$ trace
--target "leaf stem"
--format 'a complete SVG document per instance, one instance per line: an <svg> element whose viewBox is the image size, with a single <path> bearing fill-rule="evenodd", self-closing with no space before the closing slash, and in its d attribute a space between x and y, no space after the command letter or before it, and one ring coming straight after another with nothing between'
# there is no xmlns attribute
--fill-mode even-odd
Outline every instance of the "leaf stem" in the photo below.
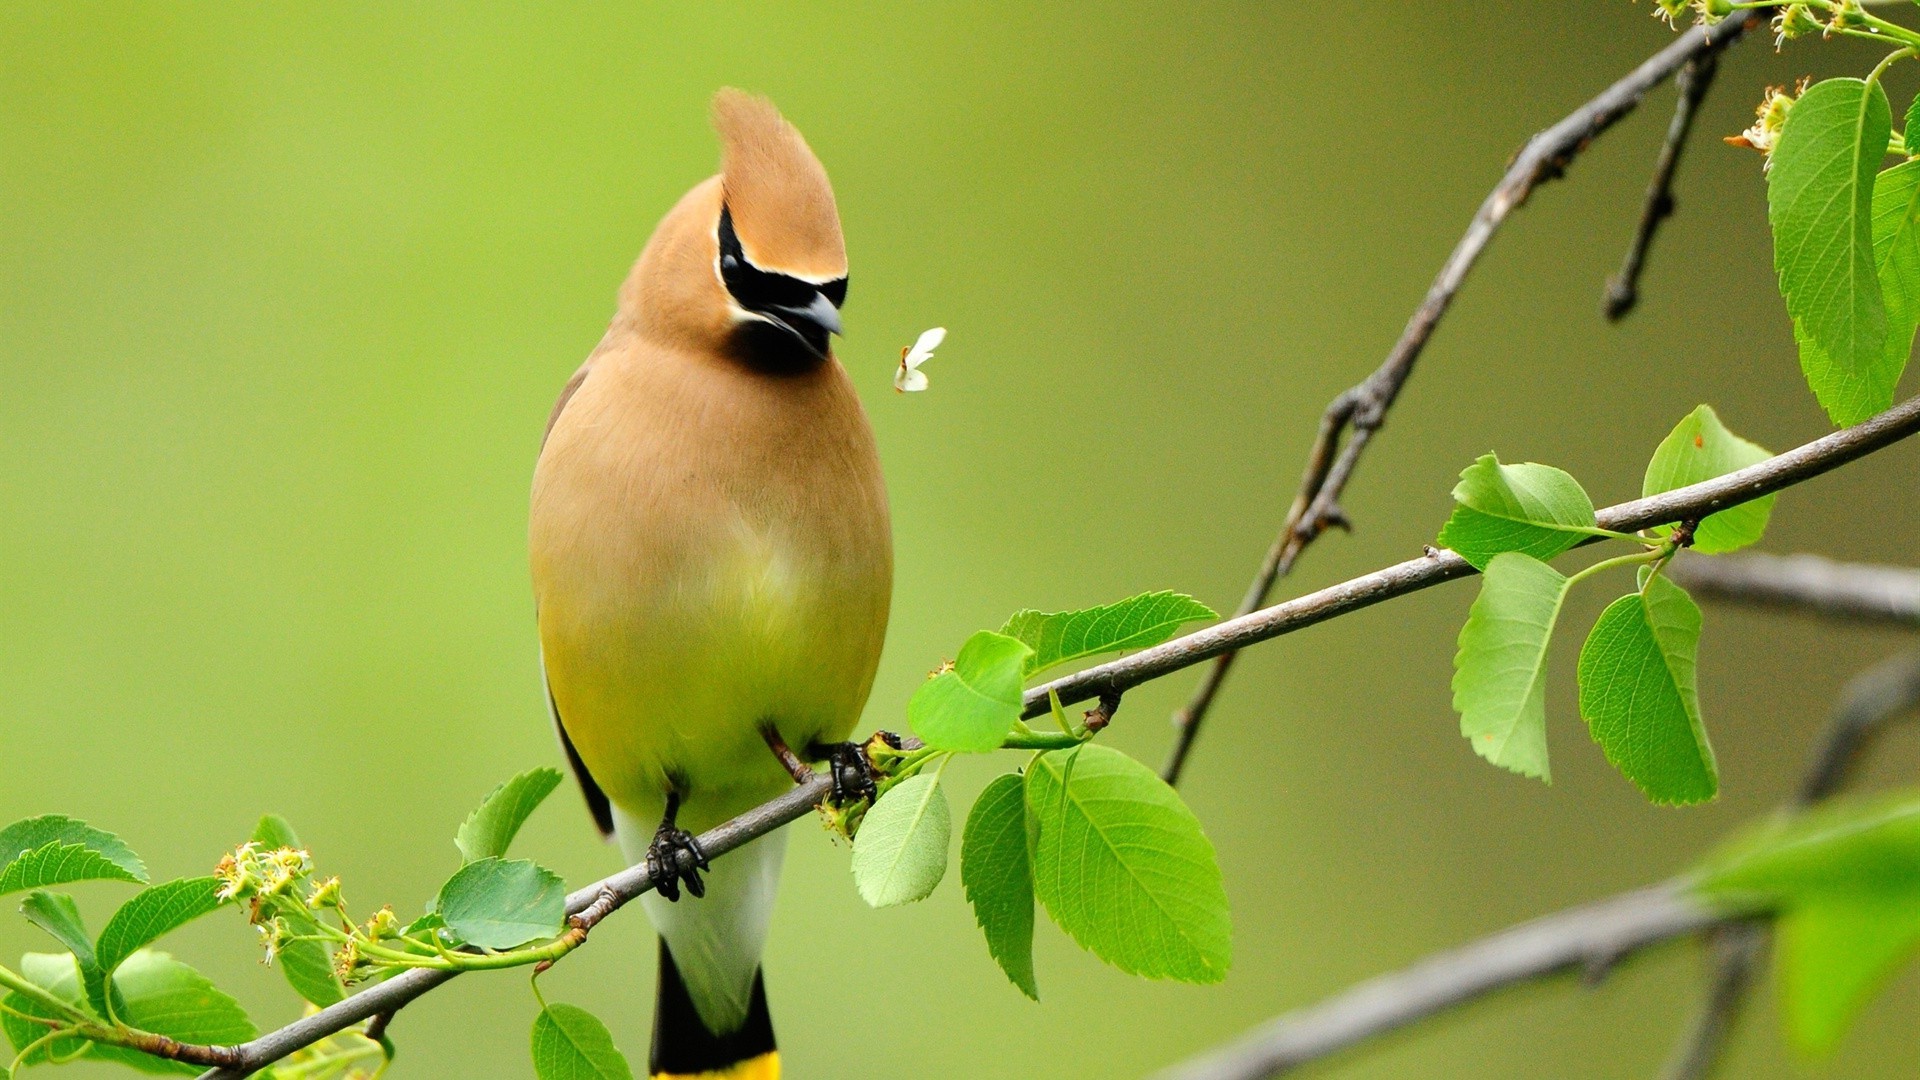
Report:
<svg viewBox="0 0 1920 1080"><path fill-rule="evenodd" d="M40 1003L58 1011L75 1023L85 1023L94 1019L90 1014L5 967L0 965L0 986L4 986Z"/></svg>
<svg viewBox="0 0 1920 1080"><path fill-rule="evenodd" d="M1671 545L1663 545L1661 548L1620 556L1595 563L1569 576L1565 587L1569 590L1575 585L1584 580L1606 570L1622 566L1650 563L1661 559L1664 553L1670 553Z"/></svg>

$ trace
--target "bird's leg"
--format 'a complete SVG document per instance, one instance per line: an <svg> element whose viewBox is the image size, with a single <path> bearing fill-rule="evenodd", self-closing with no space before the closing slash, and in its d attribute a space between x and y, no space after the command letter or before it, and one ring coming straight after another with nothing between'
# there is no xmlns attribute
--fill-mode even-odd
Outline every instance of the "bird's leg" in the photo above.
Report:
<svg viewBox="0 0 1920 1080"><path fill-rule="evenodd" d="M764 739L776 757L793 778L796 784L805 784L813 778L813 770L792 751L775 727L769 724L762 731Z"/></svg>
<svg viewBox="0 0 1920 1080"><path fill-rule="evenodd" d="M666 798L665 814L648 849L645 862L649 877L658 892L671 902L680 899L680 885L684 880L688 893L697 898L704 896L705 886L698 872L709 868L708 857L698 841L689 833L677 827L676 821L681 795L676 791L669 791ZM680 857L683 851L694 857L692 865L682 868Z"/></svg>
<svg viewBox="0 0 1920 1080"><path fill-rule="evenodd" d="M832 784L831 801L840 805L846 805L864 799L871 799L877 794L872 764L861 744L852 741L828 744L813 743L807 750L815 760L827 760Z"/></svg>

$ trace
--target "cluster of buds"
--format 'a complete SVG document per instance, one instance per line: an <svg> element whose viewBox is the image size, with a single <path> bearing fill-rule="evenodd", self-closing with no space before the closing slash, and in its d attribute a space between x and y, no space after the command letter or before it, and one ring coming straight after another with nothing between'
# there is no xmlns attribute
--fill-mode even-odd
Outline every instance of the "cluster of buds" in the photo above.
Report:
<svg viewBox="0 0 1920 1080"><path fill-rule="evenodd" d="M264 849L256 842L250 841L223 858L214 871L220 885L217 895L222 900L252 900L258 908L260 900L291 895L294 885L312 871L312 859L307 851L288 847Z"/></svg>
<svg viewBox="0 0 1920 1080"><path fill-rule="evenodd" d="M1739 134L1725 139L1728 144L1749 147L1767 155L1767 167L1771 166L1771 154L1777 143L1789 112L1797 97L1806 91L1807 81L1804 77L1790 94L1782 87L1769 87L1757 111L1757 119L1753 125Z"/></svg>
<svg viewBox="0 0 1920 1080"><path fill-rule="evenodd" d="M1670 25L1674 25L1691 10L1698 21L1709 24L1718 22L1734 12L1734 0L1654 0L1655 16L1662 18Z"/></svg>

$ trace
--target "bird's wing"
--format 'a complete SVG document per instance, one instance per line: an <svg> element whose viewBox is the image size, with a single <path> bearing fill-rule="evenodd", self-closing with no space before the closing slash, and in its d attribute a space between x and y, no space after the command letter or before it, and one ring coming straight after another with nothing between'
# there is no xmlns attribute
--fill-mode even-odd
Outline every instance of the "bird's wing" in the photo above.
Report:
<svg viewBox="0 0 1920 1080"><path fill-rule="evenodd" d="M553 695L542 655L541 660L542 679L551 717L567 758L580 786L589 811L603 838L612 837L615 830L611 801L592 776L572 743L562 722L556 700Z"/></svg>
<svg viewBox="0 0 1920 1080"><path fill-rule="evenodd" d="M541 659L542 679L551 717L567 758L579 784L591 815L603 837L612 837L615 828L610 800L591 775L567 734L547 676L543 655ZM564 386L552 410L542 437L542 446L572 398L591 372L594 360L590 356Z"/></svg>
<svg viewBox="0 0 1920 1080"><path fill-rule="evenodd" d="M589 375L593 367L594 361L592 356L573 374L563 388L550 413L542 438L542 448L571 399Z"/></svg>

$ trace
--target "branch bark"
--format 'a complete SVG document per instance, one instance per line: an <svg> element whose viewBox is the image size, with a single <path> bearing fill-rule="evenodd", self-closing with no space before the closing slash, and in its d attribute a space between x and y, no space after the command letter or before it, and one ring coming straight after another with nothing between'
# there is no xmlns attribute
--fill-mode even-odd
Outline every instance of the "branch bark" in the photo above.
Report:
<svg viewBox="0 0 1920 1080"><path fill-rule="evenodd" d="M1677 582L1703 597L1761 606L1806 611L1836 619L1891 623L1920 628L1920 569L1836 562L1816 555L1775 556L1758 553L1710 557L1684 556L1671 563L1668 574Z"/></svg>
<svg viewBox="0 0 1920 1080"><path fill-rule="evenodd" d="M1663 222L1673 213L1676 205L1672 190L1673 179L1699 107L1712 83L1717 71L1718 54L1706 53L1688 60L1675 77L1678 99L1646 196L1641 217L1618 274L1608 281L1603 310L1609 320L1619 320L1637 304L1639 279L1654 236Z"/></svg>
<svg viewBox="0 0 1920 1080"><path fill-rule="evenodd" d="M1466 561L1451 551L1431 548L1428 554L1215 625L1149 649L1057 679L1027 692L1023 717L1032 718L1045 714L1050 690L1066 705L1102 695L1119 695L1134 686L1226 653L1400 596L1475 573ZM1855 427L1843 429L1749 467L1708 481L1598 510L1598 524L1609 531L1630 532L1657 525L1692 520L1812 478L1920 432L1920 398L1916 396Z"/></svg>
<svg viewBox="0 0 1920 1080"><path fill-rule="evenodd" d="M1526 142L1497 185L1484 200L1385 360L1367 379L1336 397L1325 411L1298 490L1278 534L1236 613L1245 617L1262 607L1277 580L1289 573L1301 553L1329 527L1348 524L1338 502L1366 448L1413 371L1415 363L1470 272L1509 214L1522 205L1539 184L1557 177L1597 137L1636 107L1647 92L1688 65L1702 62L1710 73L1714 58L1763 17L1756 11L1744 18L1730 17L1710 27L1696 26L1573 113ZM1162 775L1170 785L1178 781L1202 723L1235 659L1235 649L1219 653L1186 706L1174 714L1175 741ZM1670 178L1673 163L1663 153L1663 167ZM1704 92L1705 76L1692 80Z"/></svg>
<svg viewBox="0 0 1920 1080"><path fill-rule="evenodd" d="M1842 791L1870 744L1889 724L1920 709L1920 653L1892 658L1856 677L1849 684L1838 709L1789 808L1803 809ZM1697 1017L1663 1073L1663 1080L1704 1080L1713 1074L1743 1007L1758 965L1768 954L1770 934L1765 926L1750 924L1728 927L1716 935L1706 990Z"/></svg>
<svg viewBox="0 0 1920 1080"><path fill-rule="evenodd" d="M1680 882L1669 882L1540 918L1429 958L1410 967L1364 982L1320 1003L1284 1015L1226 1047L1159 1074L1157 1080L1249 1080L1276 1075L1500 989L1569 971L1604 971L1625 958L1656 945L1725 923L1729 919L1690 899Z"/></svg>

